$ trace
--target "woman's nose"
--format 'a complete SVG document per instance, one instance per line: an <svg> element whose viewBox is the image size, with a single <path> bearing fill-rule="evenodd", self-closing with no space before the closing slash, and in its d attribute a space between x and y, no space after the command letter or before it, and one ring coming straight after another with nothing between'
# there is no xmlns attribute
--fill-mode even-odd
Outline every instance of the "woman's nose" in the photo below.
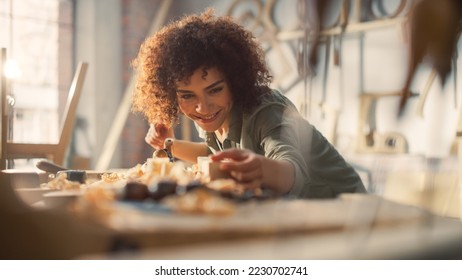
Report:
<svg viewBox="0 0 462 280"><path fill-rule="evenodd" d="M200 99L196 106L196 111L201 114L205 114L209 113L210 103L208 99L207 98L204 98Z"/></svg>

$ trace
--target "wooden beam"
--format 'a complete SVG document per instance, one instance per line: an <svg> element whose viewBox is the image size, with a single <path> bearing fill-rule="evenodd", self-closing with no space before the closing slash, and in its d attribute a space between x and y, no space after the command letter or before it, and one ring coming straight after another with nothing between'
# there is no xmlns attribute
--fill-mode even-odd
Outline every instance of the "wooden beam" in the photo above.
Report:
<svg viewBox="0 0 462 280"><path fill-rule="evenodd" d="M327 29L321 31L320 36L327 36L338 35L342 33L347 34L364 32L377 29L391 27L403 24L408 17L398 17L400 18L385 19L366 22L359 22L349 23L346 27L344 31L342 31L342 27L338 26ZM302 38L304 37L304 31L300 29L301 30L278 32L277 39L281 41L292 40Z"/></svg>

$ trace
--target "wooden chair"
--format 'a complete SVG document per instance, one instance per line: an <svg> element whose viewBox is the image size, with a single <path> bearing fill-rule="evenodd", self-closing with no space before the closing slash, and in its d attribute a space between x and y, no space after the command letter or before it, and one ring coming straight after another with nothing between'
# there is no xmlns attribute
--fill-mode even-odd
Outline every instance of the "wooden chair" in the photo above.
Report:
<svg viewBox="0 0 462 280"><path fill-rule="evenodd" d="M24 159L45 158L59 165L64 165L64 163L66 152L71 140L76 117L76 112L81 93L84 80L88 66L88 63L80 62L75 73L69 92L66 106L64 112L64 117L60 125L60 135L58 143L53 144L31 143L15 143L7 140L3 148L3 152L4 160ZM3 131L2 135L2 139L8 139L6 134Z"/></svg>

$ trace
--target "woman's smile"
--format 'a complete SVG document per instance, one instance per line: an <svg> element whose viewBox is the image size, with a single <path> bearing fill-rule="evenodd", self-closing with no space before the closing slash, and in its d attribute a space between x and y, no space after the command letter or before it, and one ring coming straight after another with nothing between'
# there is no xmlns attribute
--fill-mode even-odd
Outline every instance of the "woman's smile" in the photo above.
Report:
<svg viewBox="0 0 462 280"><path fill-rule="evenodd" d="M221 111L221 110L213 114L211 114L204 116L199 115L195 115L196 119L204 123L210 123L216 120L218 116Z"/></svg>

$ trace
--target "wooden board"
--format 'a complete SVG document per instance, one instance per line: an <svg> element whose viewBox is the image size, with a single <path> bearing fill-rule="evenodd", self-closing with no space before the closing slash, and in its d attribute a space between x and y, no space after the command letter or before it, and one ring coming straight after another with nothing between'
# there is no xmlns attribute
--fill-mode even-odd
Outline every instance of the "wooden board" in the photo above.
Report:
<svg viewBox="0 0 462 280"><path fill-rule="evenodd" d="M377 196L360 194L347 194L338 199L314 200L285 200L253 201L237 204L234 213L228 216L216 216L204 214L179 214L167 211L161 211L155 207L153 211L147 210L143 211L128 204L123 204L116 207L116 212L105 220L105 224L109 227L123 233L144 233L153 236L157 234L165 236L180 235L220 234L242 236L249 236L301 232L335 231L341 229L352 229L368 227L380 227L400 223L411 223L427 218L430 214L417 207L399 204L381 198Z"/></svg>

